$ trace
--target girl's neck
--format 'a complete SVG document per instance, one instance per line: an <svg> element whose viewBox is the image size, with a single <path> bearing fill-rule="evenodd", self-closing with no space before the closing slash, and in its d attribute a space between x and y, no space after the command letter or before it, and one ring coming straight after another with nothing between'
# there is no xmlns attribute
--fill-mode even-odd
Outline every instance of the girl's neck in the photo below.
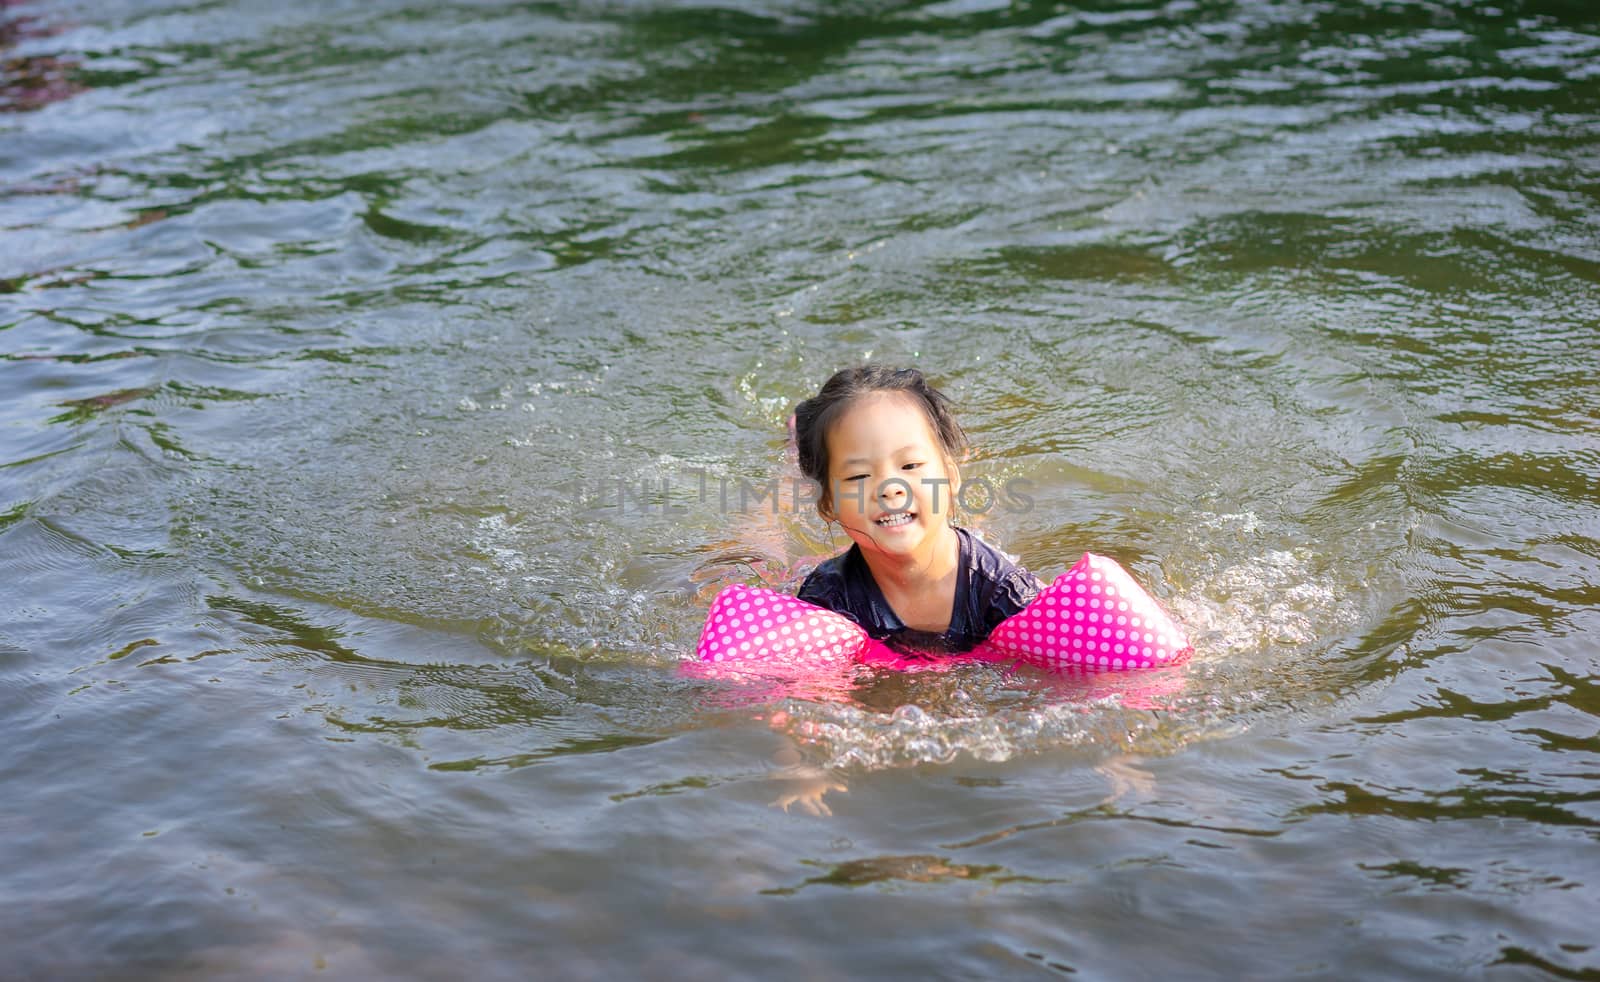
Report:
<svg viewBox="0 0 1600 982"><path fill-rule="evenodd" d="M880 589L886 587L896 592L911 592L939 583L955 570L959 562L959 540L953 526L943 525L925 555L921 549L912 555L896 556L876 550L863 550L863 557Z"/></svg>

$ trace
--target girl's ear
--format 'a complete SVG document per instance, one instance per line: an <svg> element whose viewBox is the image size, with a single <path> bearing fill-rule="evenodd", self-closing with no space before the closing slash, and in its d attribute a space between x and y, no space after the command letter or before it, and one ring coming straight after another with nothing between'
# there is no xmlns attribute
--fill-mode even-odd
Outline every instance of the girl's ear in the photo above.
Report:
<svg viewBox="0 0 1600 982"><path fill-rule="evenodd" d="M946 466L950 484L948 489L949 499L945 513L947 517L953 517L956 505L961 488L961 477L959 467L953 460L946 459Z"/></svg>

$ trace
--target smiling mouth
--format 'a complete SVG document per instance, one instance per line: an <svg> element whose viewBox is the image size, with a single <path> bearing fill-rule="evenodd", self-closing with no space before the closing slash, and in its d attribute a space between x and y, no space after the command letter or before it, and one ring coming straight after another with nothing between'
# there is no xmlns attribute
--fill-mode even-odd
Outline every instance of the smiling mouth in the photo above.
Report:
<svg viewBox="0 0 1600 982"><path fill-rule="evenodd" d="M909 523L914 520L915 514L911 512L897 512L874 519L874 524L882 528L889 528L898 527Z"/></svg>

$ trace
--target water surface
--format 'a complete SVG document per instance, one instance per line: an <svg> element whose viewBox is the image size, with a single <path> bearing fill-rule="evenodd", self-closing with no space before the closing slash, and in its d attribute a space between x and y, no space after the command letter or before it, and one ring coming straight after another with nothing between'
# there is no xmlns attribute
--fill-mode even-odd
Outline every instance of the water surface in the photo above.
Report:
<svg viewBox="0 0 1600 982"><path fill-rule="evenodd" d="M691 977L1399 977L1586 978L1600 972L1592 925L1600 893L1600 698L1595 643L1600 597L1600 16L1581 3L1175 2L242 4L36 2L0 7L0 715L7 735L0 943L22 977ZM792 587L810 564L847 544L802 507L739 506L740 489L785 480L784 418L836 368L865 358L921 366L955 399L978 450L967 475L1027 483L1031 503L967 517L1047 580L1090 549L1122 560L1191 628L1199 651L1182 671L1060 679L982 666L918 676L863 675L851 691L790 693L680 675L711 593L729 581ZM787 745L844 784L827 819L775 808Z"/></svg>

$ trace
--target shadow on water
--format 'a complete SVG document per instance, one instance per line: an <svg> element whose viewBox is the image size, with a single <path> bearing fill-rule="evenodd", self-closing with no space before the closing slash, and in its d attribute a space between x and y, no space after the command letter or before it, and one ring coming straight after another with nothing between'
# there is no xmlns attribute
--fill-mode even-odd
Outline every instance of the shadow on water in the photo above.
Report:
<svg viewBox="0 0 1600 982"><path fill-rule="evenodd" d="M1295 815L1302 817L1324 814L1359 816L1384 816L1433 822L1453 820L1493 819L1522 820L1541 825L1576 827L1600 831L1600 822L1571 808L1600 802L1600 792L1516 791L1503 789L1505 775L1484 773L1486 787L1453 789L1447 792L1406 795L1406 789L1390 789L1391 793L1380 793L1371 786L1335 782L1319 786L1319 791L1333 800L1298 810Z"/></svg>
<svg viewBox="0 0 1600 982"><path fill-rule="evenodd" d="M998 865L969 864L955 863L945 857L930 855L908 855L904 856L882 856L854 860L832 866L823 874L809 878L797 885L763 890L763 895L790 896L809 886L826 886L846 888L893 885L899 883L929 884L958 881L969 881L992 888L1012 883L1047 883L1053 881L1013 873ZM806 865L825 865L812 861L806 861Z"/></svg>

